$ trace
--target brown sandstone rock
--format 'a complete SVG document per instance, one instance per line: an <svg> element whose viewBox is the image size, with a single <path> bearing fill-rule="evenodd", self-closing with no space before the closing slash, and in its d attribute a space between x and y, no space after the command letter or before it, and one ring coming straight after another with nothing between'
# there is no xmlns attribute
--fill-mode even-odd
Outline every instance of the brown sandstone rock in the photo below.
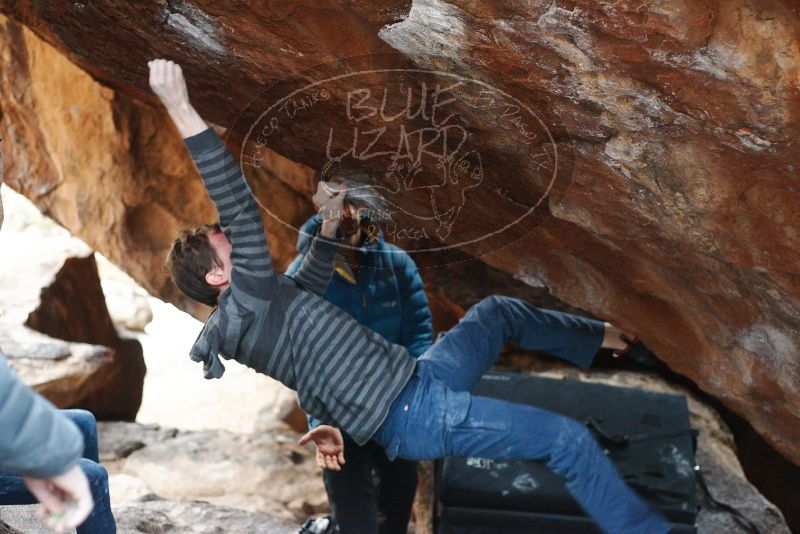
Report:
<svg viewBox="0 0 800 534"><path fill-rule="evenodd" d="M91 410L99 418L134 419L140 405L145 368L140 345L137 340L120 338L107 312L93 254L85 245L50 222L42 222L26 227L31 218L15 207L16 220L6 220L0 242L4 262L0 265L0 346L24 381L60 407L79 407ZM14 200L10 194L6 200Z"/></svg>
<svg viewBox="0 0 800 534"><path fill-rule="evenodd" d="M59 407L80 407L86 398L109 384L113 375L114 363L114 353L105 347L80 343L73 343L51 338L21 326L0 326L0 345L11 366L24 382Z"/></svg>
<svg viewBox="0 0 800 534"><path fill-rule="evenodd" d="M0 71L0 107L3 111L3 124L14 124L14 133L1 144L7 163L7 183L30 198L41 209L123 269L151 293L203 318L209 309L183 298L171 283L162 267L169 244L180 229L214 220L215 214L181 142L165 113L151 105L143 105L103 87L28 30L0 15L0 47L3 67ZM269 163L284 181L274 180L274 172L263 170L264 179L255 186L262 196L280 199L275 213L298 224L310 214L310 203L286 184L310 184L311 171L274 154ZM281 270L294 255L295 234L281 225L269 224L270 231L279 238L271 241L276 267ZM53 87L63 87L67 91L54 91Z"/></svg>
<svg viewBox="0 0 800 534"><path fill-rule="evenodd" d="M521 280L546 285L558 298L638 332L667 363L750 421L779 451L800 464L800 411L798 227L798 73L800 13L789 0L657 3L595 1L478 3L465 0L384 1L377 4L326 1L296 6L277 2L257 11L245 3L200 1L140 4L107 0L89 3L22 1L0 7L118 92L99 86L15 23L4 24L2 84L4 123L15 126L2 148L9 157L8 181L155 293L189 309L159 271L163 253L176 227L211 217L208 203L161 112L128 100L123 94L153 102L146 89L145 61L163 55L183 63L195 101L204 116L225 127L254 123L255 111L236 120L240 111L274 82L335 58L397 51L389 64L440 69L497 86L538 109L546 118L572 184L557 191L530 224L517 225L486 243L461 248ZM483 157L483 183L472 190L446 241L484 234L501 219L527 210L543 190L540 160L520 147L514 123L465 106L460 111L476 135L469 146ZM313 167L320 166L329 126L341 124L342 115L299 115L271 149ZM434 201L456 208L465 188L437 190ZM431 200L418 191L400 199L400 207L413 211ZM296 204L289 185L272 204L273 211ZM339 99L349 87L344 81L331 86L331 95ZM383 177L375 160L365 160L362 167ZM382 60L366 58L361 63L376 68ZM436 221L422 229L435 236ZM382 84L378 76L363 83Z"/></svg>
<svg viewBox="0 0 800 534"><path fill-rule="evenodd" d="M100 345L69 341L37 331L25 324L32 312L57 315L62 303L56 301L50 306L48 289L60 285L76 273L85 275L93 264L88 250L75 240L69 240L67 247L55 248L53 241L41 243L43 247L33 254L30 248L23 248L23 239L11 239L7 232L0 237L0 246L4 251L4 261L0 278L0 293L4 304L0 324L0 346L15 370L25 382L60 407L76 407L97 391L109 385L113 376L116 357L111 349ZM54 254L44 266L35 261L43 249ZM66 276L61 276L62 267L69 262L65 271ZM67 322L62 324L67 330L71 324Z"/></svg>

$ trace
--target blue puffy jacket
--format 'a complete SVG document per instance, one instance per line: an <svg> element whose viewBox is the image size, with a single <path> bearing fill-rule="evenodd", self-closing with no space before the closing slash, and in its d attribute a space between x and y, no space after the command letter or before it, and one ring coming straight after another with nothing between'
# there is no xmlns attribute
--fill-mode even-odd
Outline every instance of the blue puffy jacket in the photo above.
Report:
<svg viewBox="0 0 800 534"><path fill-rule="evenodd" d="M417 357L427 350L433 342L432 317L417 266L408 254L393 244L385 242L381 233L373 245L366 245L360 250L359 267L356 278L352 278L348 268L337 262L334 274L324 295L325 299L351 314L358 321L390 341L404 346L412 356ZM290 277L296 272L321 224L320 215L315 215L301 227L297 244L298 255L285 271ZM311 427L317 426L318 422L310 421Z"/></svg>

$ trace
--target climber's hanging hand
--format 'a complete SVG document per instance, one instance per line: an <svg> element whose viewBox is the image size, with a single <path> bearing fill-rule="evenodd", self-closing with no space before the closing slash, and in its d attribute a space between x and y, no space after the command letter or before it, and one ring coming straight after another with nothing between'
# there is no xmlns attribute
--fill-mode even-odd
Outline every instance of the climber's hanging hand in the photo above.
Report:
<svg viewBox="0 0 800 534"><path fill-rule="evenodd" d="M344 441L340 429L327 425L320 425L310 431L300 438L298 444L302 446L312 441L315 443L317 449L316 456L317 463L320 468L336 471L341 471L341 465L345 464L344 449Z"/></svg>
<svg viewBox="0 0 800 534"><path fill-rule="evenodd" d="M188 95L187 85L180 65L168 60L160 59L155 59L148 62L149 72L149 84L154 93L159 97L183 138L187 138L205 131L208 127L190 103Z"/></svg>
<svg viewBox="0 0 800 534"><path fill-rule="evenodd" d="M189 104L188 91L181 67L177 64L171 61L162 59L156 59L147 63L150 69L149 83L152 89L162 102L168 108L175 108Z"/></svg>

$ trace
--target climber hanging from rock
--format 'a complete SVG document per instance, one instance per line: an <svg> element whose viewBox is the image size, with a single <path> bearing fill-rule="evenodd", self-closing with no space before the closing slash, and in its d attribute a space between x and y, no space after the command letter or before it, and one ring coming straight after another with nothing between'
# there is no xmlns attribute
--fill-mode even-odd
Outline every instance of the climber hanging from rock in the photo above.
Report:
<svg viewBox="0 0 800 534"><path fill-rule="evenodd" d="M150 84L175 123L218 211L220 224L189 230L174 242L166 264L177 286L191 298L214 307L190 353L192 359L203 363L206 378L220 378L225 370L219 356L236 360L297 390L301 408L323 423L303 436L299 442L317 444L317 461L321 467L337 471L344 462L342 428L360 445L372 439L384 448L389 459L424 460L450 456L476 456L492 459L539 459L563 478L573 497L606 533L669 533L672 524L648 506L626 485L587 429L576 421L542 409L472 395L468 393L493 363L505 341L512 340L524 348L546 351L576 365L588 366L599 348L625 349L624 332L605 322L537 308L518 299L492 295L471 308L459 323L416 360L403 346L391 343L356 321L350 315L322 298L330 279L340 239L338 228L346 187L321 183L315 197L323 221L293 277L274 273L258 205L238 164L192 106L180 67L169 60L150 61Z"/></svg>

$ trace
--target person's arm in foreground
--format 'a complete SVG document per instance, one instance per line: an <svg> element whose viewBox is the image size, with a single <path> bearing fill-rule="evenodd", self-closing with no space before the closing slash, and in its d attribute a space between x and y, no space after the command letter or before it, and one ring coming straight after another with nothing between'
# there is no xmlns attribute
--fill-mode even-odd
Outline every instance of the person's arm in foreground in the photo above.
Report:
<svg viewBox="0 0 800 534"><path fill-rule="evenodd" d="M189 101L186 83L180 66L170 61L158 59L149 62L151 88L160 99L181 135L199 171L207 192L217 208L221 227L231 245L231 261L233 268L231 276L231 291L237 303L247 308L255 307L272 297L277 286L276 276L272 268L270 255L258 204L239 166L214 131L208 127Z"/></svg>
<svg viewBox="0 0 800 534"><path fill-rule="evenodd" d="M41 504L39 513L49 515L48 526L56 531L74 528L82 523L91 512L94 504L88 482L78 463L85 445L79 429L52 405L21 382L8 366L4 358L0 356L0 447L0 470L22 475L28 488Z"/></svg>
<svg viewBox="0 0 800 534"><path fill-rule="evenodd" d="M320 181L313 201L319 212L323 221L318 233L315 235L307 252L303 257L297 270L292 276L303 288L320 296L324 295L333 274L335 257L339 246L337 232L341 218L346 190L341 184Z"/></svg>

